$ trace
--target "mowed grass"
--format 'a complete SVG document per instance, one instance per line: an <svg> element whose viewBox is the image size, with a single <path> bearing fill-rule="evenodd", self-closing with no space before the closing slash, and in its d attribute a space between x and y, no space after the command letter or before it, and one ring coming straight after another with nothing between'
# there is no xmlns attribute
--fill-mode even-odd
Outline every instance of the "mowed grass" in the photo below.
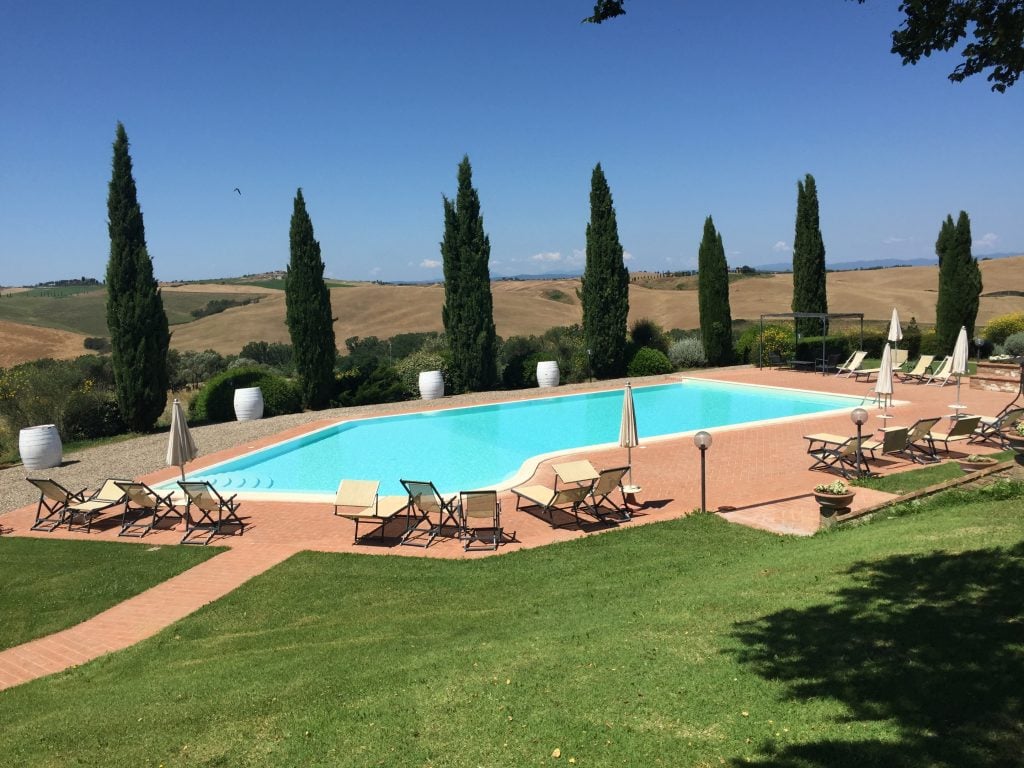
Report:
<svg viewBox="0 0 1024 768"><path fill-rule="evenodd" d="M0 319L15 322L58 329L96 337L109 335L106 320L106 288L75 292L65 296L42 295L33 291L0 296ZM191 314L192 310L204 307L213 299L238 300L238 293L198 293L165 291L161 295L170 326L195 321Z"/></svg>
<svg viewBox="0 0 1024 768"><path fill-rule="evenodd" d="M65 629L93 616L217 554L219 549L175 547L152 547L141 544L34 539L2 536L0 543L0 649L7 648Z"/></svg>
<svg viewBox="0 0 1024 768"><path fill-rule="evenodd" d="M11 765L318 766L737 766L1017 766L1024 751L1024 709L1019 688L1024 672L1024 509L1020 488L1005 486L906 508L917 511L806 539L779 537L699 516L471 562L303 552L146 642L79 668L0 693L1 760Z"/></svg>

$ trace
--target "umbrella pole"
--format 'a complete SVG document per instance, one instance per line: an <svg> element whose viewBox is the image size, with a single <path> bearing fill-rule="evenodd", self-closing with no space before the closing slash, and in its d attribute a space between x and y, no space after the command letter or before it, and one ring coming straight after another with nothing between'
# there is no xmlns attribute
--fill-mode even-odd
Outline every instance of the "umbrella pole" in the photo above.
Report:
<svg viewBox="0 0 1024 768"><path fill-rule="evenodd" d="M631 485L633 484L632 477L631 451L631 446L627 446L627 459L628 467L629 484Z"/></svg>

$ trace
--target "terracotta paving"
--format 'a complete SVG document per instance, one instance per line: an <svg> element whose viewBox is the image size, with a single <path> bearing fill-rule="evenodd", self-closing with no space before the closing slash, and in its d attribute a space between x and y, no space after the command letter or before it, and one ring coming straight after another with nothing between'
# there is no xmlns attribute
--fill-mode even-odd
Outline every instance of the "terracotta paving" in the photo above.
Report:
<svg viewBox="0 0 1024 768"><path fill-rule="evenodd" d="M354 545L352 522L334 516L329 504L244 501L239 510L247 525L243 535L217 537L214 543L231 548L226 552L65 631L0 652L0 690L55 672L143 640L301 550L450 558L486 557L494 553L463 551L460 542L439 538L427 549L399 545L397 536ZM835 475L811 470L803 435L819 432L855 434L848 412L832 415L806 417L758 426L744 426L712 430L714 441L706 456L706 503L726 520L782 534L810 535L819 528L819 513L811 492L814 485L835 479ZM497 554L683 516L700 507L700 456L690 436L645 441L641 434L641 445L633 450L634 481L644 489L638 496L641 506L630 523L553 527L548 521L517 507L513 493L501 493L503 528L516 537L501 547ZM748 368L735 368L701 373L699 377L740 383L759 384L865 397L873 385L831 375ZM955 397L955 386L897 385L890 424L908 425L920 417L950 414ZM59 531L51 533L30 531L35 505L11 511L0 517L4 535L118 540L116 513L98 521L91 533ZM974 413L995 414L1013 395L970 388L965 380L960 397ZM198 460L189 468L198 468L277 440L324 426L318 422ZM626 449L615 448L558 458L587 458L600 468L626 464ZM140 542L146 546L178 544L181 530L154 530ZM860 488L854 500L853 510L866 509L891 497L887 494ZM885 475L912 467L907 460L871 461L871 469ZM871 402L864 405L871 415L864 432L888 425ZM536 470L532 482L550 483L554 477L548 460ZM175 476L171 468L141 478L152 484ZM968 452L984 453L996 450L991 444L973 444ZM401 533L401 524L396 522L388 533Z"/></svg>

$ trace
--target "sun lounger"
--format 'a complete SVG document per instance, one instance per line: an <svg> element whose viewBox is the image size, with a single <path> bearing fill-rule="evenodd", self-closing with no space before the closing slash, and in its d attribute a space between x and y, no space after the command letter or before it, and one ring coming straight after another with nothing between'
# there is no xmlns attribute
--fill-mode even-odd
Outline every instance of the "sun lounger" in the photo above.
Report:
<svg viewBox="0 0 1024 768"><path fill-rule="evenodd" d="M870 453L872 457L898 454L913 460L909 452L909 427L893 427L882 429L882 440L866 439L862 444L862 453Z"/></svg>
<svg viewBox="0 0 1024 768"><path fill-rule="evenodd" d="M926 381L926 385L944 386L950 379L952 372L952 357L948 356L943 359L938 368Z"/></svg>
<svg viewBox="0 0 1024 768"><path fill-rule="evenodd" d="M185 534L181 540L181 544L195 544L206 545L216 535L223 532L224 526L237 526L239 534L244 532L245 524L237 514L239 503L235 501L235 495L224 499L209 481L180 481L178 484L187 496L187 502L183 518L185 522ZM192 536L196 533L207 533L205 540L201 540Z"/></svg>
<svg viewBox="0 0 1024 768"><path fill-rule="evenodd" d="M27 478L28 482L36 486L40 493L35 520L30 530L53 531L64 522L66 510L70 503L79 503L85 500L84 489L74 492L70 491L58 482L52 479L32 478Z"/></svg>
<svg viewBox="0 0 1024 768"><path fill-rule="evenodd" d="M552 525L556 525L553 514L558 510L570 512L577 524L582 524L579 515L579 508L585 505L588 497L591 493L595 480L578 486L563 487L559 489L537 484L516 487L511 490L517 497L517 510L522 509L524 500L528 502L541 513L547 515Z"/></svg>
<svg viewBox="0 0 1024 768"><path fill-rule="evenodd" d="M163 496L142 482L117 480L117 484L125 494L125 499L119 536L143 536L153 528L156 523L169 516L182 517L174 505L171 492Z"/></svg>
<svg viewBox="0 0 1024 768"><path fill-rule="evenodd" d="M907 453L916 463L927 463L939 461L933 445L928 441L928 437L933 427L940 421L942 417L929 417L918 420L908 428L907 447Z"/></svg>
<svg viewBox="0 0 1024 768"><path fill-rule="evenodd" d="M503 535L500 518L500 502L497 497L497 492L492 490L480 490L476 491L465 491L460 494L459 508L461 512L461 520L465 550L478 549L490 549L497 550ZM482 547L473 547L473 542L479 542Z"/></svg>
<svg viewBox="0 0 1024 768"><path fill-rule="evenodd" d="M438 535L444 535L446 531L451 532L457 537L461 535L461 528L458 509L458 495L443 496L431 481L417 481L402 479L401 483L408 493L408 507L410 518L410 524L401 543L413 546L428 547ZM428 525L425 531L419 527L424 522ZM436 516L437 520L436 525L432 520ZM415 522L411 522L413 517L417 518Z"/></svg>
<svg viewBox="0 0 1024 768"><path fill-rule="evenodd" d="M600 470L591 492L591 509L596 516L602 519L611 514L617 515L620 519L631 520L631 512L627 503L626 492L623 486L622 479L629 470L628 466ZM618 504L611 496L617 491L621 495L622 503ZM607 512L605 509L606 504L611 508Z"/></svg>
<svg viewBox="0 0 1024 768"><path fill-rule="evenodd" d="M908 362L908 350L904 349L893 349L891 358L893 363L894 371L903 367Z"/></svg>
<svg viewBox="0 0 1024 768"><path fill-rule="evenodd" d="M1024 407L1007 408L1000 414L994 417L986 416L980 416L979 424L970 438L970 442L995 441L1001 448L1008 448L1009 444L1003 433L1013 428L1014 424L1024 418Z"/></svg>
<svg viewBox="0 0 1024 768"><path fill-rule="evenodd" d="M91 530L93 519L101 513L124 502L125 494L118 484L119 480L109 479L91 495L79 501L73 501L67 505L65 516L68 526L68 530L72 530L76 516L85 523L79 523L79 529L84 528L87 532Z"/></svg>
<svg viewBox="0 0 1024 768"><path fill-rule="evenodd" d="M942 443L944 452L949 453L949 443L968 441L980 422L980 416L965 416L956 420L948 432L937 432L933 430L929 432L927 439L934 452L936 443Z"/></svg>
<svg viewBox="0 0 1024 768"><path fill-rule="evenodd" d="M858 370L862 364L866 356L866 351L855 351L843 365L837 367L837 376L845 375L847 377L851 376L854 372Z"/></svg>
<svg viewBox="0 0 1024 768"><path fill-rule="evenodd" d="M863 454L858 458L858 446L863 444L864 437L849 437L826 433L811 434L803 437L808 441L807 453L816 460L808 469L821 469L838 471L844 478L862 475L866 470L863 461Z"/></svg>
<svg viewBox="0 0 1024 768"><path fill-rule="evenodd" d="M861 376L865 377L865 381L870 381L871 376L876 375L881 371L880 367L867 369L865 368L859 368L855 370L851 371L851 373L855 380L859 380Z"/></svg>
<svg viewBox="0 0 1024 768"><path fill-rule="evenodd" d="M904 383L912 381L919 383L925 382L930 376L930 368L934 360L935 355L922 355L912 369L906 372L898 371L894 374Z"/></svg>
<svg viewBox="0 0 1024 768"><path fill-rule="evenodd" d="M334 505L334 515L354 521L355 525L354 543L360 540L359 529L360 523L376 524L379 535L382 539L388 523L404 511L408 513L409 497L403 495L385 496L381 498L378 494L379 482L374 481L343 479L339 484Z"/></svg>

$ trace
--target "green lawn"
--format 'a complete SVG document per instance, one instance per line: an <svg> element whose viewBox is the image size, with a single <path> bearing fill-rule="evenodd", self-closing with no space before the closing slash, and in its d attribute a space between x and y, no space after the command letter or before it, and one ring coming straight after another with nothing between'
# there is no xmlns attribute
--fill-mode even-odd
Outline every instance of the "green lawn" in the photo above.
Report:
<svg viewBox="0 0 1024 768"><path fill-rule="evenodd" d="M1 762L11 765L290 766L731 766L818 767L1019 766L1024 749L1024 503L1021 487L1002 484L983 492L948 494L883 515L874 522L805 539L780 537L700 516L469 562L304 552L144 643L73 670L0 693Z"/></svg>
<svg viewBox="0 0 1024 768"><path fill-rule="evenodd" d="M222 551L216 548L152 547L138 544L35 539L1 536L0 545L0 649L11 647L72 626L195 565Z"/></svg>
<svg viewBox="0 0 1024 768"><path fill-rule="evenodd" d="M59 329L96 337L108 335L106 320L106 290L101 288L58 297L29 292L0 296L0 319L9 321ZM213 299L239 300L238 293L215 293L163 292L162 297L166 314L171 325L187 323L195 320L190 314L192 310L204 307Z"/></svg>

